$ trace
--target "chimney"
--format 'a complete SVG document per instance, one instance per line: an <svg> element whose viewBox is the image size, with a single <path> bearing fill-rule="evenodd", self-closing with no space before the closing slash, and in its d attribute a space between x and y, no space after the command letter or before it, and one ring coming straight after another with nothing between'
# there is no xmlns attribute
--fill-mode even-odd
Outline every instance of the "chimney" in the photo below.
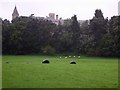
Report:
<svg viewBox="0 0 120 90"><path fill-rule="evenodd" d="M56 20L58 20L58 15L56 15Z"/></svg>

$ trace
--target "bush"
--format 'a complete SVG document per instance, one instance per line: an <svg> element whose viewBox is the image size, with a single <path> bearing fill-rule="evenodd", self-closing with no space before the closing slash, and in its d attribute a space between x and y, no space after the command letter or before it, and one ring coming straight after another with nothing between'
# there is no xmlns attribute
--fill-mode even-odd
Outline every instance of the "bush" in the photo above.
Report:
<svg viewBox="0 0 120 90"><path fill-rule="evenodd" d="M42 53L45 54L50 55L54 55L55 54L55 50L52 46L48 45L42 48Z"/></svg>
<svg viewBox="0 0 120 90"><path fill-rule="evenodd" d="M92 48L90 48L87 53L87 55L89 55L94 56L95 54L95 50Z"/></svg>

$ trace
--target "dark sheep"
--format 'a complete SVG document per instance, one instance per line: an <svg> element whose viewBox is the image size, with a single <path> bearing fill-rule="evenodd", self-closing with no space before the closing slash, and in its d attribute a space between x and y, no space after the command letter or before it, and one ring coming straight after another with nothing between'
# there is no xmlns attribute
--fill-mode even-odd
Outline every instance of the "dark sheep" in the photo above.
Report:
<svg viewBox="0 0 120 90"><path fill-rule="evenodd" d="M75 61L71 61L70 64L76 64L76 62Z"/></svg>
<svg viewBox="0 0 120 90"><path fill-rule="evenodd" d="M5 62L8 64L10 62Z"/></svg>
<svg viewBox="0 0 120 90"><path fill-rule="evenodd" d="M42 63L45 64L49 64L51 62L48 60L43 60Z"/></svg>

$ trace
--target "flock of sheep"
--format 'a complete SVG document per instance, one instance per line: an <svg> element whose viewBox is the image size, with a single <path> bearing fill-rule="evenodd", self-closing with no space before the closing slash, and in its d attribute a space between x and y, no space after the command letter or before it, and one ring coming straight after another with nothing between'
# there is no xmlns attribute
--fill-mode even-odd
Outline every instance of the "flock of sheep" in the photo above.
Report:
<svg viewBox="0 0 120 90"><path fill-rule="evenodd" d="M41 62L44 64L49 64L51 62L47 59L46 59ZM68 56L66 56L64 57L59 57L61 58L65 58L65 59L73 57L71 56L66 57ZM76 61L70 61L70 64L76 64ZM76 58L80 58L80 56L73 56L74 58L78 57Z"/></svg>
<svg viewBox="0 0 120 90"><path fill-rule="evenodd" d="M73 56L75 58L80 58L80 56ZM71 58L72 56L70 56L66 57L68 56L64 57L65 58ZM61 56L60 58L62 58Z"/></svg>

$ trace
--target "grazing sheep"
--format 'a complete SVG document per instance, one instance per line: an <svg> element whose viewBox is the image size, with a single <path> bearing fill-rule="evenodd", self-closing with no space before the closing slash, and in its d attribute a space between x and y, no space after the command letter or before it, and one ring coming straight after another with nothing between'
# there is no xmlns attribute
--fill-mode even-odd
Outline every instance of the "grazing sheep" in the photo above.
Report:
<svg viewBox="0 0 120 90"><path fill-rule="evenodd" d="M75 59L75 56L74 57Z"/></svg>
<svg viewBox="0 0 120 90"><path fill-rule="evenodd" d="M66 56L65 59L67 58Z"/></svg>
<svg viewBox="0 0 120 90"><path fill-rule="evenodd" d="M60 58L62 58L61 56Z"/></svg>
<svg viewBox="0 0 120 90"><path fill-rule="evenodd" d="M80 58L80 56L77 57Z"/></svg>
<svg viewBox="0 0 120 90"><path fill-rule="evenodd" d="M41 62L44 64L49 64L50 63L49 60L46 59Z"/></svg>
<svg viewBox="0 0 120 90"><path fill-rule="evenodd" d="M8 64L10 62L5 62Z"/></svg>
<svg viewBox="0 0 120 90"><path fill-rule="evenodd" d="M76 64L76 62L75 61L71 61L70 64Z"/></svg>
<svg viewBox="0 0 120 90"><path fill-rule="evenodd" d="M70 55L69 58L71 57Z"/></svg>

